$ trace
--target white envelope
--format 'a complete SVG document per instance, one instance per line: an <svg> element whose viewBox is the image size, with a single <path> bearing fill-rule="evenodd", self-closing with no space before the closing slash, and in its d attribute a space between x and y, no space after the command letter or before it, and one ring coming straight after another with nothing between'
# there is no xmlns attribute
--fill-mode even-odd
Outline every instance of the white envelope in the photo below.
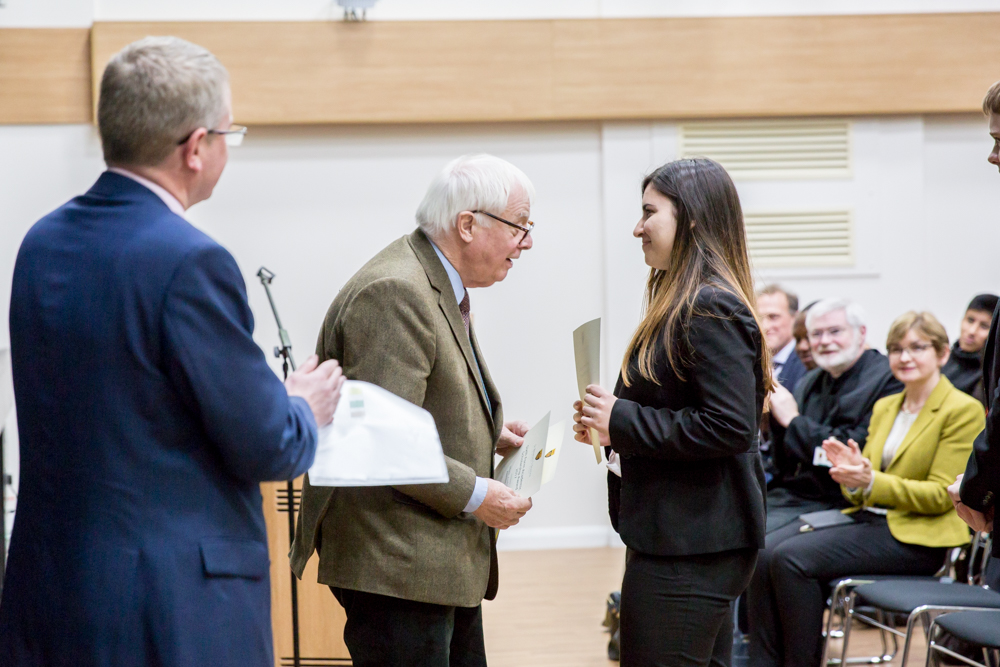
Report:
<svg viewBox="0 0 1000 667"><path fill-rule="evenodd" d="M437 483L447 483L449 478L441 444L434 420L429 412L376 385L359 381L346 381L332 424L319 429L319 441L314 465L308 470L310 485L337 487Z"/></svg>

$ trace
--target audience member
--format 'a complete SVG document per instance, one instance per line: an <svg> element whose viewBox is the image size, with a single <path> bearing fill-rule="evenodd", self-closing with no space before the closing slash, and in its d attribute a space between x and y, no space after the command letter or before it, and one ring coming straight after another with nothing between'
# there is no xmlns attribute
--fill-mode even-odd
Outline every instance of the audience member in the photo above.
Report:
<svg viewBox="0 0 1000 667"><path fill-rule="evenodd" d="M798 310L798 297L776 285L770 285L757 292L757 312L762 322L764 337L772 356L775 379L787 389L793 392L796 385L807 370L795 352L796 342L793 333L793 327Z"/></svg>
<svg viewBox="0 0 1000 667"><path fill-rule="evenodd" d="M861 445L865 443L872 408L878 399L902 391L902 385L892 376L887 359L877 351L865 349L866 326L860 306L845 299L828 299L816 303L807 315L808 336L815 361L821 370L809 373L799 384L795 396L780 384L771 395L771 411L780 428L775 429L773 457L778 474L768 496L768 533L793 521L802 513L844 506L844 502L837 483L830 478L822 444L825 439L833 437L843 441L853 439Z"/></svg>
<svg viewBox="0 0 1000 667"><path fill-rule="evenodd" d="M793 333L796 343L795 351L800 360L807 371L811 371L818 367L813 358L807 332L806 323L806 317L809 310L817 302L813 302L797 313L793 326Z"/></svg>
<svg viewBox="0 0 1000 667"><path fill-rule="evenodd" d="M827 582L837 577L860 573L881 574L930 575L940 568L948 548L968 543L969 532L948 498L947 486L963 468L976 436L986 423L979 403L957 389L939 372L949 356L947 333L931 313L908 312L892 323L887 343L892 374L904 385L903 393L881 399L874 406L867 445L862 452L853 437L845 443L829 437L822 446L833 466L828 472L852 505L853 523L800 533L803 523L796 521L767 536L768 546L761 552L750 590L751 663L752 667L818 667L821 658L823 617Z"/></svg>
<svg viewBox="0 0 1000 667"><path fill-rule="evenodd" d="M998 296L991 294L979 294L969 304L960 326L960 336L953 346L949 360L942 369L942 373L960 390L978 399L987 407L987 403L982 381L983 352L989 332L991 321L998 302Z"/></svg>

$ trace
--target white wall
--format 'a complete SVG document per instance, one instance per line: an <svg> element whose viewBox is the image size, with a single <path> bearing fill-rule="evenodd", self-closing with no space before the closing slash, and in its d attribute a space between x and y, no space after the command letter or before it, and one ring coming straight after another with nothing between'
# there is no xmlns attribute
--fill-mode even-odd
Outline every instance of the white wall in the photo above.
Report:
<svg viewBox="0 0 1000 667"><path fill-rule="evenodd" d="M613 385L624 348L638 319L646 268L631 231L639 214L639 182L649 169L676 156L678 128L672 123L640 122L435 127L252 129L244 145L232 151L230 164L212 199L192 209L190 219L232 250L244 272L257 324L256 339L266 351L276 343L274 323L255 273L262 264L277 273L273 291L299 360L311 351L326 308L346 279L380 248L413 229L413 213L430 178L449 158L472 151L489 151L517 163L537 185L535 247L517 261L506 282L472 293L473 311L486 358L501 391L507 416L533 422L552 409L554 419L568 418L575 390L570 334L577 325L596 316L604 317L604 384ZM855 211L858 264L851 268L760 272L760 282L779 280L806 301L839 294L858 300L869 313L873 344L882 348L890 320L908 308L927 308L940 317L953 337L966 302L977 291L1000 291L1000 274L994 269L1000 180L985 159L991 145L981 116L854 119L854 176L841 181L737 182L744 207L849 206ZM35 219L87 188L102 170L99 145L91 126L0 127L0 309L5 322L13 262L20 239ZM534 509L500 541L503 548L608 544L605 477L587 448L568 441L557 478L537 495ZM0 328L0 349L9 341L5 325Z"/></svg>
<svg viewBox="0 0 1000 667"><path fill-rule="evenodd" d="M807 4L799 0L594 0L380 0L368 16L372 20L474 20L497 19L614 18L689 16L860 14L1000 11L1000 0L813 0ZM339 19L343 13L333 0L177 0L169 3L157 0L0 0L0 27L88 27L93 21L224 20L322 20Z"/></svg>

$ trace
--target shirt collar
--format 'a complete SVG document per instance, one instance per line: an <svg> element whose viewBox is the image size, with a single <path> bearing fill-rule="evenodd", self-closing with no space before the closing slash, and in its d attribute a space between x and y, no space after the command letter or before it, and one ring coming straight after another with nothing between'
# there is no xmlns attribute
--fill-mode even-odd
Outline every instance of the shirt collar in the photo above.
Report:
<svg viewBox="0 0 1000 667"><path fill-rule="evenodd" d="M107 170L130 179L142 185L157 195L172 212L182 217L185 217L185 209L178 199L163 187L148 179L125 169L117 167L111 167Z"/></svg>
<svg viewBox="0 0 1000 667"><path fill-rule="evenodd" d="M458 272L435 243L432 240L428 239L438 257L445 269L452 285L457 303L461 303L466 293L461 277Z"/></svg>
<svg viewBox="0 0 1000 667"><path fill-rule="evenodd" d="M772 359L775 364L784 365L795 349L796 343L794 338L779 351L773 355Z"/></svg>

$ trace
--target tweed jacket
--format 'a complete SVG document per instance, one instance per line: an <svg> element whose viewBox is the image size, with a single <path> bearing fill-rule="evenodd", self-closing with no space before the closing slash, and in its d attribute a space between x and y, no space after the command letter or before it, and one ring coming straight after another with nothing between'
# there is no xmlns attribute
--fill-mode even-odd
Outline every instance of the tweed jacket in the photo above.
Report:
<svg viewBox="0 0 1000 667"><path fill-rule="evenodd" d="M985 425L984 411L980 402L957 389L943 374L887 466L882 470L883 448L906 395L902 393L880 399L874 406L867 443L862 454L872 462L874 480L871 492L866 499L863 488L853 492L842 486L844 494L853 504L886 508L890 533L901 542L931 547L950 547L966 544L969 540L969 530L954 509L946 489L962 471L971 452L974 440Z"/></svg>
<svg viewBox="0 0 1000 667"><path fill-rule="evenodd" d="M314 549L319 551L318 582L332 586L441 605L471 607L496 590L495 535L479 518L463 511L473 492L476 477L492 477L495 448L503 426L501 402L473 333L467 335L448 275L424 232L417 230L387 246L347 282L330 307L316 346L320 360L338 359L348 379L372 382L429 411L435 419L447 463L449 482L441 484L356 488L313 487L306 478L291 559L293 569L300 578Z"/></svg>

